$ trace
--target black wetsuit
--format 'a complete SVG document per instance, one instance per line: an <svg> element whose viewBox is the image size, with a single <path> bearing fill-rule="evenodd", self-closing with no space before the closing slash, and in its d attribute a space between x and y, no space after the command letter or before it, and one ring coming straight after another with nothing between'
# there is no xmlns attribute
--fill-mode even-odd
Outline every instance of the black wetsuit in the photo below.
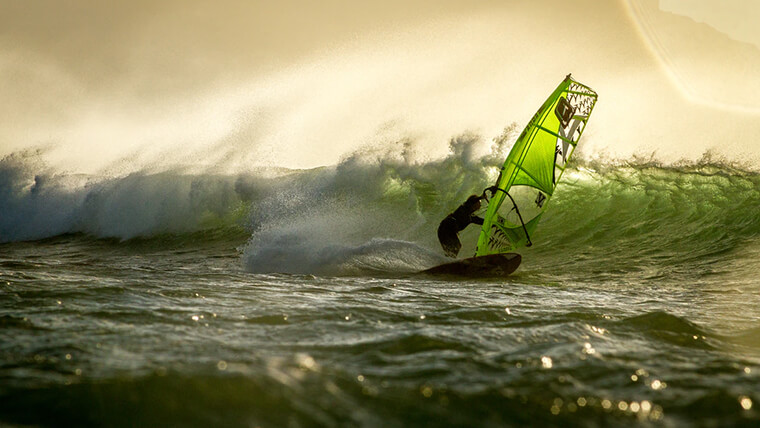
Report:
<svg viewBox="0 0 760 428"><path fill-rule="evenodd" d="M472 214L480 208L480 197L476 195L472 195L459 207L452 213L447 216L440 224L438 230L438 237L446 255L450 257L456 257L461 248L461 244L458 237L458 232L464 229L471 223L482 225L483 219Z"/></svg>

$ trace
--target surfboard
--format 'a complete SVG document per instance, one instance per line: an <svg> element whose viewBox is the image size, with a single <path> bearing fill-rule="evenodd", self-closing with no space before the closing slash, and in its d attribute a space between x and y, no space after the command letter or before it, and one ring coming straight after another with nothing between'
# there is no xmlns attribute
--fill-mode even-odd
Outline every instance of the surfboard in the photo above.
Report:
<svg viewBox="0 0 760 428"><path fill-rule="evenodd" d="M475 256L429 269L425 273L438 273L468 276L481 274L495 276L497 272L507 276L519 266L521 257L511 251L532 245L531 236L536 229L579 141L598 98L597 93L589 87L575 80L568 74L540 107L515 142L505 160L495 184L490 188L492 192L478 239Z"/></svg>
<svg viewBox="0 0 760 428"><path fill-rule="evenodd" d="M519 266L521 262L521 258L520 254L514 253L503 253L462 259L440 265L425 270L420 273L431 275L442 276L471 277L482 278L507 276L514 272Z"/></svg>

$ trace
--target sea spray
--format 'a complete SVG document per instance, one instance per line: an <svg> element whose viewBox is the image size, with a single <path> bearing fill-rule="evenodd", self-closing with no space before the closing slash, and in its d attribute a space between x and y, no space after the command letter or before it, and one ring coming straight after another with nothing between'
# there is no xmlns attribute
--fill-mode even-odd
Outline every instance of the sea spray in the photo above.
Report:
<svg viewBox="0 0 760 428"><path fill-rule="evenodd" d="M336 167L303 172L283 190L259 202L253 213L259 212L260 229L254 232L244 257L246 265L252 272L276 272L303 273L306 268L320 273L343 274L356 271L356 266L364 266L365 271L380 270L401 271L420 270L445 260L438 256L431 259L431 252L439 253L435 230L440 220L471 193L480 193L496 175L494 164L514 135L515 126L510 126L490 144L475 134L464 134L450 140L450 154L443 159L420 161L409 155L414 150L409 141L400 141L389 147L360 150L342 160ZM369 248L393 250L395 264L379 259L377 265L367 264L365 255Z"/></svg>

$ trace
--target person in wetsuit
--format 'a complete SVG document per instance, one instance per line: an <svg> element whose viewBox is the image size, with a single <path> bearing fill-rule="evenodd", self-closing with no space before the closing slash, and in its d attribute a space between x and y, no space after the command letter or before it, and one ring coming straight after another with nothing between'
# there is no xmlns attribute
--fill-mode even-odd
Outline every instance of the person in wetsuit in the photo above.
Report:
<svg viewBox="0 0 760 428"><path fill-rule="evenodd" d="M437 233L440 242L446 255L452 258L456 257L461 248L461 243L458 237L458 232L463 230L471 223L482 225L484 219L474 215L475 212L481 208L481 200L485 198L485 190L482 196L472 195L452 213L447 216L440 224Z"/></svg>

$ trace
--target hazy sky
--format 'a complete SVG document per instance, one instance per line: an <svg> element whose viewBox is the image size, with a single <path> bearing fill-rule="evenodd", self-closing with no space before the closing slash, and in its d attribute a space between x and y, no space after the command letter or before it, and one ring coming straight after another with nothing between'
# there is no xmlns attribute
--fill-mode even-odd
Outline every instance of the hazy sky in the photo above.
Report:
<svg viewBox="0 0 760 428"><path fill-rule="evenodd" d="M471 1L229 1L209 2L181 0L114 2L92 1L31 1L0 0L0 113L0 156L28 148L46 147L46 160L65 170L91 172L119 165L139 166L174 163L227 166L237 170L256 165L307 167L335 163L344 155L365 145L380 146L401 139L416 141L422 153L442 154L452 136L473 131L488 140L513 121L522 126L567 72L599 91L600 100L583 142L583 153L607 152L622 158L638 152L655 152L664 159L697 158L707 149L717 149L735 157L760 154L760 122L753 99L743 99L741 89L757 86L756 72L733 64L736 55L760 59L760 48L731 40L752 41L757 27L741 24L757 14L757 7L742 8L740 2L663 0L662 13L655 0ZM688 43L700 39L697 49Z"/></svg>
<svg viewBox="0 0 760 428"><path fill-rule="evenodd" d="M760 49L760 2L751 0L660 0L659 5L662 10L686 16L700 23L705 23L726 34L734 40L753 43Z"/></svg>

